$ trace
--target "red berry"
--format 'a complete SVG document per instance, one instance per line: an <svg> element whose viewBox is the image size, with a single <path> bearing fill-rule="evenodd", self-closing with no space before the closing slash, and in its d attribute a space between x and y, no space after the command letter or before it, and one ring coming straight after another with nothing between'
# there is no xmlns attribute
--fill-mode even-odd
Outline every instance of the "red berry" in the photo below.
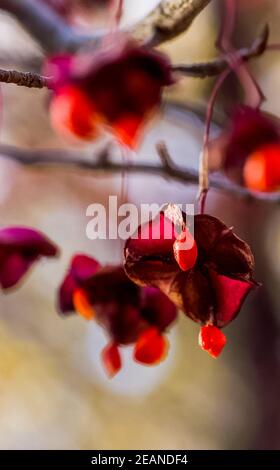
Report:
<svg viewBox="0 0 280 470"><path fill-rule="evenodd" d="M209 353L212 357L217 358L220 354L224 347L226 343L226 337L220 329L212 325L202 326L199 335L199 344L201 348Z"/></svg>
<svg viewBox="0 0 280 470"><path fill-rule="evenodd" d="M244 166L243 173L245 184L249 189L253 190L266 192L278 190L280 187L280 144L274 143L262 147L255 152L249 155Z"/></svg>
<svg viewBox="0 0 280 470"><path fill-rule="evenodd" d="M89 99L83 91L77 87L73 86L63 86L53 98L50 105L50 118L54 129L64 137L74 136L83 139L91 139L95 137L97 132L96 127L97 116Z"/></svg>
<svg viewBox="0 0 280 470"><path fill-rule="evenodd" d="M167 353L168 347L168 340L159 332L157 328L152 327L141 334L139 338L136 343L134 350L134 358L136 361L146 365L154 365L162 361L165 357Z"/></svg>
<svg viewBox="0 0 280 470"><path fill-rule="evenodd" d="M197 245L193 237L188 229L184 229L178 237L174 243L173 248L175 258L178 264L183 271L189 270L193 268L196 262L198 254Z"/></svg>
<svg viewBox="0 0 280 470"><path fill-rule="evenodd" d="M104 367L109 377L111 378L119 372L122 366L121 358L117 343L110 343L103 349L102 354L101 354Z"/></svg>

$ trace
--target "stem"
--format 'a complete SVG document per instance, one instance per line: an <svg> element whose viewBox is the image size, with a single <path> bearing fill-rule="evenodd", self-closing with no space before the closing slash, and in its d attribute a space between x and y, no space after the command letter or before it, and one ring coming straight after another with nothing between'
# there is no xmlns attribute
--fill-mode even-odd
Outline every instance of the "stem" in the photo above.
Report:
<svg viewBox="0 0 280 470"><path fill-rule="evenodd" d="M172 68L173 71L178 72L184 75L197 78L204 78L218 75L225 70L228 66L228 60L227 53L221 57L216 58L210 61L202 63L186 64L182 64L174 65ZM241 62L246 62L253 58L257 57L263 54L263 52L271 47L267 44L269 33L269 29L267 25L265 25L260 35L255 40L251 46L247 48L242 48L235 52Z"/></svg>
<svg viewBox="0 0 280 470"><path fill-rule="evenodd" d="M231 47L231 42L235 27L237 9L236 0L222 0L226 6L222 10L222 17L220 31L216 43L216 47L220 50L224 52L229 51Z"/></svg>
<svg viewBox="0 0 280 470"><path fill-rule="evenodd" d="M231 40L235 25L237 9L236 0L225 0L224 14L221 24L221 28L218 40L217 41L217 47L224 53L229 65L236 74L240 81L244 89L246 98L246 103L250 106L259 108L265 98L260 88L247 66L243 61L238 52L232 45Z"/></svg>
<svg viewBox="0 0 280 470"><path fill-rule="evenodd" d="M207 107L206 115L205 130L203 140L203 147L200 155L199 174L199 190L198 194L199 210L202 215L205 209L207 195L209 188L209 164L208 159L209 153L208 148L210 133L211 125L214 109L216 99L219 91L222 85L229 74L231 70L227 69L221 74L215 84L210 97Z"/></svg>
<svg viewBox="0 0 280 470"><path fill-rule="evenodd" d="M249 104L259 106L264 98L260 89L243 63L240 54L231 47L231 39L234 29L236 14L236 4L235 0L226 0L226 4L224 18L221 25L221 30L217 42L217 47L226 54L224 57L228 64L237 74L246 91L247 98L249 98ZM211 124L216 99L219 91L223 83L232 69L227 68L219 77L214 87L208 103L206 117L206 124L203 142L203 147L200 155L199 174L199 190L198 195L199 211L203 214L205 210L207 195L209 188L209 165L208 158L209 152L208 148ZM268 29L264 28L264 37L266 42L268 35Z"/></svg>

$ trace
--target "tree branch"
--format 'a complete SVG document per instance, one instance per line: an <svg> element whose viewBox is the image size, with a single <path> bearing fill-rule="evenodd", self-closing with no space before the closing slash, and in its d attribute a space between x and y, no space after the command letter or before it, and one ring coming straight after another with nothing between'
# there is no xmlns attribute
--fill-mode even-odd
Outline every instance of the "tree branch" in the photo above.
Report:
<svg viewBox="0 0 280 470"><path fill-rule="evenodd" d="M106 31L100 31L90 35L83 35L78 33L60 16L51 8L46 4L41 3L36 0L0 0L0 9L4 10L15 17L29 33L47 53L67 52L72 52L80 48L97 42L100 38L106 34ZM176 36L186 30L194 19L199 13L211 0L162 0L160 4L142 21L130 29L136 38L146 43L157 45Z"/></svg>
<svg viewBox="0 0 280 470"><path fill-rule="evenodd" d="M50 54L61 52L69 52L74 51L86 43L97 40L96 35L82 35L73 30L69 24L50 7L45 3L34 0L0 0L0 8L15 17L18 21L46 52Z"/></svg>
<svg viewBox="0 0 280 470"><path fill-rule="evenodd" d="M134 27L132 31L135 37L144 42L154 46L166 41L172 39L188 29L192 22L201 11L209 4L211 0L162 0L158 6L141 22Z"/></svg>
<svg viewBox="0 0 280 470"><path fill-rule="evenodd" d="M228 62L227 58L222 56L207 62L202 63L190 64L174 65L172 68L175 72L179 72L184 75L197 78L204 78L208 77L215 76L223 72L228 66ZM244 61L248 61L253 58L257 57L263 54L267 47L267 43L269 35L269 28L266 24L260 35L253 43L250 47L246 48L245 47L240 49L236 52L236 56L238 60Z"/></svg>
<svg viewBox="0 0 280 470"><path fill-rule="evenodd" d="M46 87L51 89L51 83L49 78L36 73L30 72L22 72L14 70L6 70L0 69L0 82L6 83L10 83L30 88L36 88L40 89Z"/></svg>
<svg viewBox="0 0 280 470"><path fill-rule="evenodd" d="M228 63L225 57L220 57L211 61L202 63L179 65L173 65L172 70L181 74L195 78L204 78L217 75L223 72L227 68ZM0 82L11 83L21 86L36 88L42 88L44 87L51 88L51 82L50 78L41 76L41 75L34 72L21 72L13 70L7 70L0 69ZM266 50L269 31L267 24L260 35L249 48L242 48L237 53L242 60L247 61L260 55Z"/></svg>
<svg viewBox="0 0 280 470"><path fill-rule="evenodd" d="M98 172L113 174L118 173L135 173L152 174L183 183L197 186L199 178L198 170L178 167L171 159L168 154L168 158L162 152L162 146L158 149L161 153L161 163L157 164L125 162L118 163L111 160L108 148L102 150L97 157L93 160L87 157L81 157L80 151L70 151L50 149L51 150L33 150L21 149L2 144L0 147L0 155L5 158L15 161L25 166L52 167L50 166L72 167L97 173ZM212 174L210 177L210 187L214 189L223 191L234 196L250 201L262 200L268 203L280 203L280 192L271 194L263 193L250 193L246 188L236 185L220 174Z"/></svg>

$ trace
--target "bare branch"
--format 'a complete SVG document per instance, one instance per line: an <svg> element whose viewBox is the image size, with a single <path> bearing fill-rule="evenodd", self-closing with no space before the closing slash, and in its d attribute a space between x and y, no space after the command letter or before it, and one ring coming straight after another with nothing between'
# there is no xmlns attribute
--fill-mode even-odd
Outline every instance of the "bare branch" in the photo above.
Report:
<svg viewBox="0 0 280 470"><path fill-rule="evenodd" d="M95 35L90 36L78 34L56 12L45 3L34 0L0 0L0 8L15 17L19 22L47 53L52 53L76 50L84 44L96 39Z"/></svg>
<svg viewBox="0 0 280 470"><path fill-rule="evenodd" d="M61 17L52 9L47 4L43 4L35 0L0 0L0 8L14 16L46 52L51 53L67 51L71 52L88 45L96 43L107 31L100 31L90 35L83 35L78 33ZM162 0L160 4L154 9L150 15L137 25L131 28L133 33L137 39L149 44L156 45L162 42L173 38L187 29L193 20L199 13L211 0Z"/></svg>
<svg viewBox="0 0 280 470"><path fill-rule="evenodd" d="M158 6L141 22L135 26L133 33L138 39L154 46L171 39L177 36L186 30L199 13L206 7L211 0L162 0Z"/></svg>
<svg viewBox="0 0 280 470"><path fill-rule="evenodd" d="M163 167L165 167L168 172L170 168L174 167L172 160L166 145L165 142L161 141L157 143L156 148L158 154L162 163Z"/></svg>
<svg viewBox="0 0 280 470"><path fill-rule="evenodd" d="M187 64L175 65L172 67L175 72L179 72L184 75L197 78L204 78L208 77L215 76L223 72L228 66L228 61L226 57L219 57L214 60L202 63L192 64ZM247 61L251 59L259 56L263 54L267 47L267 43L269 35L269 30L268 25L265 25L260 35L253 43L250 48L242 48L236 52L236 57L242 61Z"/></svg>
<svg viewBox="0 0 280 470"><path fill-rule="evenodd" d="M13 70L6 70L0 69L0 82L16 84L16 85L31 88L45 88L43 87L51 88L50 79L39 74L31 72L21 72Z"/></svg>
<svg viewBox="0 0 280 470"><path fill-rule="evenodd" d="M176 65L172 66L173 71L195 78L205 78L211 76L218 75L226 69L228 65L226 58L221 57L208 62L194 64ZM46 87L51 89L51 82L50 78L42 76L36 73L30 72L21 72L13 70L7 70L0 69L0 82L11 83L21 86L40 88ZM268 26L265 26L261 34L254 42L251 47L240 49L237 53L241 59L247 61L260 55L266 50L269 31Z"/></svg>
<svg viewBox="0 0 280 470"><path fill-rule="evenodd" d="M110 155L106 153L106 149L101 151L94 160L81 156L80 151L70 151L50 149L51 150L34 150L20 149L4 144L0 146L0 155L5 158L15 161L23 165L28 166L50 167L52 166L71 167L89 171L90 170L94 173L100 172L111 174L127 172L128 173L141 173L150 175L152 174L169 179L177 181L183 184L198 185L199 177L198 171L191 169L178 167L168 156L168 165L164 164L156 164L125 162L118 163L110 160ZM261 200L268 203L280 203L280 192L271 194L263 193L250 193L246 188L236 185L220 174L210 174L210 181L211 189L220 190L236 197L239 197L249 201L254 201Z"/></svg>

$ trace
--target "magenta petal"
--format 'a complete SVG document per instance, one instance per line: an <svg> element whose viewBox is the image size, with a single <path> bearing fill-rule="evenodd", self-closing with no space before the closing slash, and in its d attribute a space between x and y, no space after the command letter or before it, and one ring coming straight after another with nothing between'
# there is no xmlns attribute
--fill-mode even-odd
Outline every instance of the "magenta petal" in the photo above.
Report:
<svg viewBox="0 0 280 470"><path fill-rule="evenodd" d="M198 270L192 270L186 273L181 271L175 278L172 284L169 286L168 295L178 308L182 310L189 318L198 323L204 324L208 322L213 314L215 303L215 293L207 274L204 274Z"/></svg>
<svg viewBox="0 0 280 470"><path fill-rule="evenodd" d="M176 307L166 296L157 289L147 288L141 289L128 278L122 266L110 266L100 267L96 261L84 255L77 255L73 258L70 271L65 278L60 288L58 298L59 308L62 313L74 312L73 295L76 288L83 289L95 313L95 319L105 330L113 342L120 344L130 344L136 341L141 333L146 329L155 326L162 331L176 319Z"/></svg>
<svg viewBox="0 0 280 470"><path fill-rule="evenodd" d="M0 264L0 283L2 288L5 289L12 287L19 282L24 275L35 260L36 256L33 258L25 258L18 252L13 252L2 258Z"/></svg>
<svg viewBox="0 0 280 470"><path fill-rule="evenodd" d="M95 275L100 268L100 265L95 259L83 254L78 254L73 257L71 263L71 272L74 278L79 282L87 281L90 278Z"/></svg>
<svg viewBox="0 0 280 470"><path fill-rule="evenodd" d="M126 242L125 249L125 270L128 276L135 282L141 285L153 285L158 286L161 279L164 282L168 281L179 269L173 253L173 245L176 238L176 231L173 223L161 213L155 219L139 227L137 233Z"/></svg>
<svg viewBox="0 0 280 470"><path fill-rule="evenodd" d="M76 282L71 274L68 274L65 278L63 282L60 287L58 295L58 306L61 313L74 313L73 296L74 290L78 287Z"/></svg>
<svg viewBox="0 0 280 470"><path fill-rule="evenodd" d="M63 282L60 287L59 292L58 300L59 304L59 310L63 313L69 312L69 313L74 311L73 298L73 294L75 289L81 287L85 287L88 281L93 278L93 277L100 268L100 265L95 259L83 254L78 254L73 257L71 263L70 268L70 272L66 276Z"/></svg>
<svg viewBox="0 0 280 470"><path fill-rule="evenodd" d="M237 315L247 295L256 284L253 283L230 278L219 274L214 271L210 271L209 273L213 287L215 291L216 300L215 317L215 325L219 327L225 326L233 320Z"/></svg>
<svg viewBox="0 0 280 470"><path fill-rule="evenodd" d="M144 317L150 324L155 326L161 331L163 331L169 326L173 323L177 316L177 309L174 303L164 294L158 289L150 287L142 288L142 308L141 310Z"/></svg>
<svg viewBox="0 0 280 470"><path fill-rule="evenodd" d="M103 304L109 302L116 302L119 304L125 304L138 305L139 289L127 276L124 271L123 267L117 266L104 266L92 277L82 283L82 287L87 291L90 301L94 304L98 303Z"/></svg>
<svg viewBox="0 0 280 470"><path fill-rule="evenodd" d="M58 252L58 249L46 236L39 232L29 228L23 227L9 227L0 230L0 283L3 288L8 288L13 286L19 282L34 262L43 256L50 257L56 256Z"/></svg>
<svg viewBox="0 0 280 470"><path fill-rule="evenodd" d="M0 251L8 249L22 250L26 250L27 255L38 255L50 257L56 256L58 254L58 250L57 246L53 243L42 233L36 230L25 227L8 227L0 230Z"/></svg>
<svg viewBox="0 0 280 470"><path fill-rule="evenodd" d="M234 234L232 230L228 228L225 224L215 217L205 214L195 215L195 238L200 255L200 262L222 274L241 279L248 280L252 278L254 267L254 258L251 250L248 244Z"/></svg>
<svg viewBox="0 0 280 470"><path fill-rule="evenodd" d="M116 301L109 301L101 304L94 304L94 308L96 315L96 319L101 326L107 331L111 339L116 343L125 345L135 342L141 332L149 326L141 314L140 309L136 306L129 304L122 304Z"/></svg>
<svg viewBox="0 0 280 470"><path fill-rule="evenodd" d="M161 212L152 220L138 228L137 233L132 236L128 241L125 248L128 249L133 256L138 257L142 256L149 257L166 257L170 258L170 253L173 253L173 244L176 239L176 231L173 223Z"/></svg>
<svg viewBox="0 0 280 470"><path fill-rule="evenodd" d="M73 56L65 54L66 55L62 55L54 56L49 58L44 65L43 70L43 74L46 76L51 77L51 85L53 90L58 91L60 87L68 83L71 75L73 66L74 60Z"/></svg>

